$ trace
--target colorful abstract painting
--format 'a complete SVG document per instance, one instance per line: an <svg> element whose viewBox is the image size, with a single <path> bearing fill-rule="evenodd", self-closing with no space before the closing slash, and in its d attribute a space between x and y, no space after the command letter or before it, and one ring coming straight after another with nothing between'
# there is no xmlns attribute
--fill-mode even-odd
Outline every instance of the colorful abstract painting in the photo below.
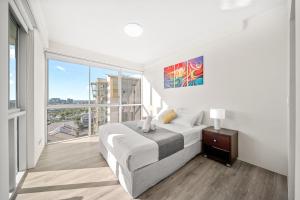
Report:
<svg viewBox="0 0 300 200"><path fill-rule="evenodd" d="M203 70L204 66L203 61L203 56L201 56L196 58L188 60L188 76L187 74L188 82L188 86L204 85L203 84L204 80L203 73L204 75Z"/></svg>
<svg viewBox="0 0 300 200"><path fill-rule="evenodd" d="M184 62L181 62L177 64L169 66L164 68L164 88L175 88L191 86L203 85L204 83L204 64L203 60L204 60L203 56L199 56L201 57L194 58Z"/></svg>
<svg viewBox="0 0 300 200"><path fill-rule="evenodd" d="M164 88L174 88L174 65L166 67L164 69Z"/></svg>
<svg viewBox="0 0 300 200"><path fill-rule="evenodd" d="M180 62L182 63L175 64L175 69L174 73L175 77L174 76L175 81L175 85L176 89L178 87L186 87L187 85L187 62Z"/></svg>

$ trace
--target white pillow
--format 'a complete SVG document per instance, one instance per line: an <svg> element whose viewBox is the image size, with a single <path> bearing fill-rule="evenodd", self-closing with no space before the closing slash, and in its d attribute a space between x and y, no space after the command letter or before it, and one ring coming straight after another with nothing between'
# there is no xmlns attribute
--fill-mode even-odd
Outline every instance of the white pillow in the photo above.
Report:
<svg viewBox="0 0 300 200"><path fill-rule="evenodd" d="M172 123L177 124L184 125L182 126L192 127L196 125L200 125L202 121L203 115L203 111L199 112L195 114L196 113L190 113L183 111L178 113L178 117L175 119L174 119Z"/></svg>
<svg viewBox="0 0 300 200"><path fill-rule="evenodd" d="M181 125L189 127L193 127L195 122L196 121L194 116L190 114L186 114L186 113L184 114L178 114L177 118L172 121L172 123Z"/></svg>
<svg viewBox="0 0 300 200"><path fill-rule="evenodd" d="M202 121L204 116L204 111L199 111L201 112L197 113L196 117L197 115L197 117L196 121L194 125L202 125Z"/></svg>

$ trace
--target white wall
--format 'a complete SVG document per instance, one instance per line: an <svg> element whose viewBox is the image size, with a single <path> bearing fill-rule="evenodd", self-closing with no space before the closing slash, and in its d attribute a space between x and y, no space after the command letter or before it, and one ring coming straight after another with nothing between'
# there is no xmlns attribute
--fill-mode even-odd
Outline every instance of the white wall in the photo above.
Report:
<svg viewBox="0 0 300 200"><path fill-rule="evenodd" d="M299 200L300 198L300 104L299 106L300 100L300 50L300 2L296 0L296 150L295 155L296 161L295 170L296 168L295 179L295 200Z"/></svg>
<svg viewBox="0 0 300 200"><path fill-rule="evenodd" d="M45 56L43 42L40 32L35 29L34 32L34 134L34 144L35 148L34 155L34 163L36 164L45 144L45 135L46 131L45 129L46 125L45 112L46 107L45 103L46 87L46 69Z"/></svg>
<svg viewBox="0 0 300 200"><path fill-rule="evenodd" d="M295 174L295 145L296 123L295 119L296 121L296 94L295 66L295 19L294 19L290 21L290 60L289 81L289 95L290 99L289 104L289 164L288 177L289 195L289 199L294 199Z"/></svg>
<svg viewBox="0 0 300 200"><path fill-rule="evenodd" d="M27 103L26 107L27 115L27 124L28 162L28 168L33 168L36 164L42 151L45 144L46 125L45 114L45 100L46 84L45 75L46 67L45 63L44 44L42 40L40 32L35 29L29 33L29 46L27 72Z"/></svg>
<svg viewBox="0 0 300 200"><path fill-rule="evenodd" d="M289 1L290 21L290 35L289 33L290 39L290 48L289 54L290 52L289 73L289 117L289 146L288 157L289 161L288 168L288 199L293 200L295 199L295 146L296 140L295 142L296 130L296 76L295 72L296 68L295 63L296 60L295 55L295 19L295 4L294 0L293 1Z"/></svg>
<svg viewBox="0 0 300 200"><path fill-rule="evenodd" d="M171 106L202 110L208 111L212 107L226 108L229 112L223 126L225 127L239 130L239 159L262 167L282 174L287 175L288 167L287 138L287 125L288 64L288 10L286 6L282 6L248 20L248 25L245 29L211 43L179 52L163 59L145 68L145 77L153 87L152 100L153 105L165 103ZM174 89L163 89L163 67L202 55L204 55L204 85L200 86ZM162 97L160 101L158 96Z"/></svg>
<svg viewBox="0 0 300 200"><path fill-rule="evenodd" d="M1 94L0 96L0 200L4 200L8 199L9 193L9 171L8 167L9 163L8 142L8 95L8 46L8 0L0 0L0 23L1 25L0 38L0 87Z"/></svg>

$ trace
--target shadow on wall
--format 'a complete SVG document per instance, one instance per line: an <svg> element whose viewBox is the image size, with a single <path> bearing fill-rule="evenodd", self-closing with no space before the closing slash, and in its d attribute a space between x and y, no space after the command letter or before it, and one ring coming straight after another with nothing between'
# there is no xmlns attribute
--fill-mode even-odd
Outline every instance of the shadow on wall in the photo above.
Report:
<svg viewBox="0 0 300 200"><path fill-rule="evenodd" d="M152 83L145 77L143 77L143 117L148 116L151 112L154 116L158 114L162 109L170 107L175 108L184 109L191 112L196 111L204 111L204 115L202 123L203 124L211 126L213 125L213 121L210 117L210 110L208 109L215 108L224 108L226 111L226 116L225 120L221 120L221 127L237 130L239 130L239 123L241 119L247 120L248 116L241 112L236 110L229 110L228 108L218 105L214 105L204 104L199 106L189 104L187 100L185 105L178 105L181 107L177 107L169 104L171 103L166 101L157 91L154 87ZM178 96L178 98L185 98L187 97Z"/></svg>
<svg viewBox="0 0 300 200"><path fill-rule="evenodd" d="M156 115L163 109L169 107L169 105L164 101L159 93L155 90L150 82L144 77L143 78L143 112L142 116L144 117L150 114L151 112L154 116Z"/></svg>
<svg viewBox="0 0 300 200"><path fill-rule="evenodd" d="M157 91L146 77L144 75L143 80L143 112L142 116L145 117L151 114L151 112L154 116L158 114L161 110L169 107L173 107L173 105L170 105L168 101L167 103L163 98ZM226 110L226 124L224 119L223 121L222 119L221 126L230 128L230 121L234 121L233 120L236 116L235 117L236 114L232 111ZM202 123L208 125L212 125L213 121L210 119L210 115L209 110L207 110L203 109L204 113L204 115ZM190 108L187 104L186 106L182 106L178 107L174 106L174 108L185 109L185 110L190 111L194 110L194 108ZM212 104L211 108L215 107ZM236 128L235 129L239 127L232 126ZM180 98L185 98L183 97L177 97ZM200 112L201 108L199 108ZM228 126L227 122L229 122Z"/></svg>

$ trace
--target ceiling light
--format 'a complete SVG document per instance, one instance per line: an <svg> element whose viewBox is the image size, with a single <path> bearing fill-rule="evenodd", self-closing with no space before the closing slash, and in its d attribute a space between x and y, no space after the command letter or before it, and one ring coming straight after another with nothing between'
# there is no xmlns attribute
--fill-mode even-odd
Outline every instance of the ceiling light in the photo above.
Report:
<svg viewBox="0 0 300 200"><path fill-rule="evenodd" d="M252 1L253 0L222 0L221 3L221 9L224 10L232 10L234 9L246 7L250 5Z"/></svg>
<svg viewBox="0 0 300 200"><path fill-rule="evenodd" d="M124 27L124 31L128 36L133 37L137 37L141 36L142 32L143 34L143 29L141 25L134 23L130 23L128 24Z"/></svg>

